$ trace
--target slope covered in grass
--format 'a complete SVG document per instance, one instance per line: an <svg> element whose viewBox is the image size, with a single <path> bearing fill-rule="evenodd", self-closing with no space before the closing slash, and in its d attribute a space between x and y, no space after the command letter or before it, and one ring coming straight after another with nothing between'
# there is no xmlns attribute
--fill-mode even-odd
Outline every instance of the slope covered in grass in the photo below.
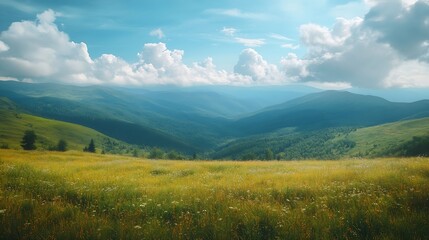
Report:
<svg viewBox="0 0 429 240"><path fill-rule="evenodd" d="M402 121L365 128L361 128L347 135L345 138L356 143L355 147L348 152L348 155L353 156L378 156L399 154L398 152L402 145L410 141L415 137L425 136L429 136L429 118L423 118L421 119Z"/></svg>
<svg viewBox="0 0 429 240"><path fill-rule="evenodd" d="M425 239L429 234L427 213L429 210L429 162L427 158L283 162L241 162L159 161L71 152L67 153L49 153L0 150L0 239L30 238L37 236L44 239L269 239Z"/></svg>
<svg viewBox="0 0 429 240"><path fill-rule="evenodd" d="M351 157L371 157L394 156L413 156L426 155L428 151L420 150L422 154L417 151L412 155L408 153L414 148L424 148L425 146L415 146L415 144L426 144L428 150L429 146L425 141L427 137L429 140L429 118L422 118L420 119L400 121L392 123L362 128L333 128L309 131L301 131L290 128L284 129L268 134L255 135L229 142L216 150L211 156L216 159L241 159L245 160L253 156L253 159L265 159L265 151L268 149L272 151L275 159L283 160L300 159L335 159ZM423 137L423 139L415 138L413 137Z"/></svg>
<svg viewBox="0 0 429 240"><path fill-rule="evenodd" d="M100 149L101 144L107 139L118 142L92 129L75 124L48 119L18 112L13 102L12 102L6 98L0 98L0 146L16 149L21 149L20 142L26 130L34 130L37 136L36 146L40 149L47 149L57 144L58 140L63 139L67 141L69 150L82 150L90 141L90 139L94 139L98 149Z"/></svg>

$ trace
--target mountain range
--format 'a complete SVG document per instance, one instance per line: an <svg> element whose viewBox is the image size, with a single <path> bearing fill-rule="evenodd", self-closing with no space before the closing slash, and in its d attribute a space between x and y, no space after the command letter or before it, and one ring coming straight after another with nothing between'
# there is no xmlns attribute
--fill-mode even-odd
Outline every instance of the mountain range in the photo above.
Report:
<svg viewBox="0 0 429 240"><path fill-rule="evenodd" d="M118 141L139 146L158 147L168 150L174 150L189 154L202 153L211 158L239 158L245 155L262 158L266 149L270 149L276 155L282 154L289 158L297 158L286 148L307 149L301 146L305 142L331 142L340 135L349 134L357 129L395 122L429 117L429 100L422 100L415 102L402 103L389 101L380 97L353 93L345 91L323 91L307 87L274 88L206 87L182 88L169 87L159 88L127 88L96 86L73 86L54 84L34 84L10 81L1 81L0 86L0 95L4 101L10 101L19 113L81 125ZM332 148L331 154L324 154L338 156L350 150L352 140L343 138L328 148ZM342 149L340 154L335 152L335 146ZM261 144L263 138L272 145ZM317 151L307 157L318 157ZM326 136L320 139L314 136ZM288 157L285 152L292 154Z"/></svg>

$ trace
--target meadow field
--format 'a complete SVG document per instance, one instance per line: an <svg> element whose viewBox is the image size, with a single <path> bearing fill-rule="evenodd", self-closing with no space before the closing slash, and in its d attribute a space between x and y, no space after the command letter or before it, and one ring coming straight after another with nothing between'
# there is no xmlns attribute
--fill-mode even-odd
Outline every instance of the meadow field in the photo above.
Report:
<svg viewBox="0 0 429 240"><path fill-rule="evenodd" d="M429 158L419 158L354 159L333 161L254 161L242 162L220 161L181 161L151 160L110 155L102 155L69 151L64 153L35 151L0 150L0 239L428 239L429 232Z"/></svg>

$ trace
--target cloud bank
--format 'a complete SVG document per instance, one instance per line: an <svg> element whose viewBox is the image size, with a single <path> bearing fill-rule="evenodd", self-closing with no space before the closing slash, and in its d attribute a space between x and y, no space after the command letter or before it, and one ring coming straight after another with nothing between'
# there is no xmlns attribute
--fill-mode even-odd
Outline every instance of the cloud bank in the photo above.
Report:
<svg viewBox="0 0 429 240"><path fill-rule="evenodd" d="M429 49L429 2L421 0L413 3L407 1L393 0L370 2L373 6L363 19L359 18L347 19L339 18L331 29L313 24L307 24L300 27L301 42L308 48L308 55L300 61L297 67L304 69L299 76L301 81L318 82L348 82L354 86L371 88L394 87L429 87L429 63L427 58Z"/></svg>
<svg viewBox="0 0 429 240"><path fill-rule="evenodd" d="M352 86L372 88L399 87L429 87L429 4L428 0L408 1L395 0L387 1L366 0L371 8L364 18L338 18L333 26L329 27L311 23L301 25L299 29L300 39L299 44L283 44L283 50L301 47L307 49L307 53L301 57L289 52L275 64L270 63L253 48L244 49L239 56L233 72L217 69L210 57L198 63L186 64L182 61L185 55L184 50L171 50L162 42L144 44L136 62L130 63L113 54L104 54L97 58L91 58L86 44L73 42L66 33L60 31L55 23L57 14L53 10L48 10L38 15L36 21L24 21L12 23L9 28L0 34L0 80L9 79L30 80L36 82L58 82L76 84L145 85L152 84L200 85L204 84L241 85L258 85L300 83L331 88L344 88ZM256 47L266 44L265 39L248 39L235 37L236 28L230 27L222 29L221 33L248 47ZM156 29L149 34L158 38L165 37L161 29ZM288 37L271 33L270 38L290 41ZM242 12L228 11L228 15L244 16Z"/></svg>
<svg viewBox="0 0 429 240"><path fill-rule="evenodd" d="M239 75L216 69L210 57L200 63L195 63L190 66L183 63L184 50L169 50L164 43L149 43L144 45L143 49L138 55L139 60L134 63L129 63L122 59L111 54L104 54L98 58L92 59L89 54L85 43L76 43L70 40L67 34L59 30L55 23L56 13L50 9L36 16L37 21L25 21L12 23L8 29L0 34L0 76L4 79L14 78L31 80L37 82L55 81L64 83L79 84L105 84L128 85L163 84L191 85L196 84L247 84L252 81L251 77ZM153 33L160 38L160 30Z"/></svg>

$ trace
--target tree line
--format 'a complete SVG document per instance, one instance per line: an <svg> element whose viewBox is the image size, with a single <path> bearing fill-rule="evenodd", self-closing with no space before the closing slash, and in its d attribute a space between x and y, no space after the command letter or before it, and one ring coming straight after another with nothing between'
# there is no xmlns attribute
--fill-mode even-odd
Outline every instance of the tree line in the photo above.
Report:
<svg viewBox="0 0 429 240"><path fill-rule="evenodd" d="M24 134L20 143L20 146L25 150L35 150L37 149L36 145L36 141L38 137L35 132L34 130L25 130ZM58 140L58 141L56 145L48 147L48 150L53 151L57 151L64 152L68 150L68 144L66 140L62 139ZM91 152L95 153L96 152L94 140L92 138L88 146L87 146L82 150L85 152Z"/></svg>
<svg viewBox="0 0 429 240"><path fill-rule="evenodd" d="M172 150L168 151L157 147L151 147L140 148L136 146L130 146L121 142L113 140L109 138L103 138L101 145L101 154L109 153L111 154L130 155L134 157L142 157L152 159L161 159L186 160L196 159L197 157L196 152L191 156ZM38 138L34 130L26 130L24 134L20 143L21 147L25 150L37 150L36 141ZM63 139L59 139L56 145L46 147L50 151L59 151L64 152L68 150L68 143ZM88 145L83 148L83 152L96 153L96 145L94 139L91 139Z"/></svg>

